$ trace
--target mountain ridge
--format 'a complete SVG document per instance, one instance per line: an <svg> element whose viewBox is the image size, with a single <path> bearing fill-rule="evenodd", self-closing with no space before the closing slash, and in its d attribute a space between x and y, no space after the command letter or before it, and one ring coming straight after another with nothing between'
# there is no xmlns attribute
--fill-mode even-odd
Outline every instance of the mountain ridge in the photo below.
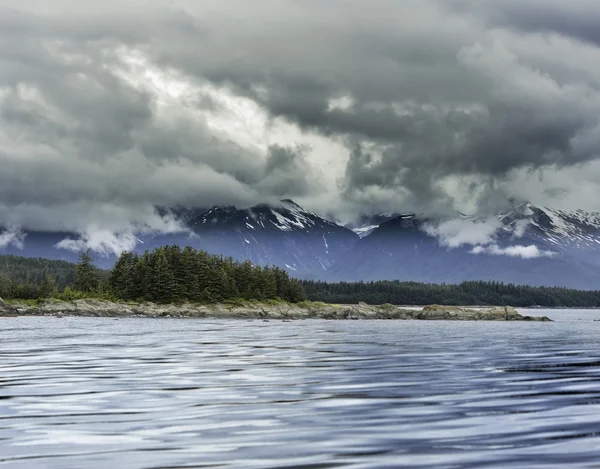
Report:
<svg viewBox="0 0 600 469"><path fill-rule="evenodd" d="M594 289L600 287L600 214L581 210L570 211L535 206L525 201L492 217L480 217L458 213L444 218L398 212L366 215L344 226L319 216L288 199L275 204L260 203L243 209L230 205L207 208L157 208L157 213L177 219L182 228L180 232L169 233L131 234L136 253L166 244L190 245L195 248L241 260L248 260L258 265L277 265L298 278L335 281L408 280L443 283L456 283L467 280L494 280L538 285L579 287ZM87 241L75 233L28 232L22 241L23 249L11 244L0 249L0 253L74 261L78 257L77 249ZM101 266L108 267L115 261L115 255L98 257Z"/></svg>

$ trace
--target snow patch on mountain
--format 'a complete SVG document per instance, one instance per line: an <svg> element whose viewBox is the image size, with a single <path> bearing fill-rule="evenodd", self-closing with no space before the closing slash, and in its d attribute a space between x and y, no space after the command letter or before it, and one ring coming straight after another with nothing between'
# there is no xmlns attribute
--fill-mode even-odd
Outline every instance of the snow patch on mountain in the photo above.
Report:
<svg viewBox="0 0 600 469"><path fill-rule="evenodd" d="M367 226L359 227L351 229L355 232L355 233L359 235L359 237L363 238L367 236L380 226L381 225L369 225Z"/></svg>
<svg viewBox="0 0 600 469"><path fill-rule="evenodd" d="M379 213L381 214L367 215L363 215L353 222L346 224L345 227L351 230L358 235L361 239L367 237L383 224L399 217L412 217L412 214L388 213Z"/></svg>

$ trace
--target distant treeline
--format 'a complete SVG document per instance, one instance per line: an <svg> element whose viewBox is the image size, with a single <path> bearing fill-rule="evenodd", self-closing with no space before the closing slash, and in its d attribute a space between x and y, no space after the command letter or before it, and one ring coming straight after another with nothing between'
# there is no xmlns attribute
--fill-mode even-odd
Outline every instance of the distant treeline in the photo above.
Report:
<svg viewBox="0 0 600 469"><path fill-rule="evenodd" d="M300 282L290 278L287 272L277 267L258 267L249 262L237 262L232 259L214 255L188 247L183 249L178 246L165 246L143 254L123 253L110 272L96 268L89 251L82 253L78 264L38 259L29 259L11 256L0 256L0 265L13 266L0 269L0 297L7 299L34 299L54 297L67 300L88 297L96 297L115 300L136 301L151 301L161 303L195 302L210 303L231 300L282 300L292 302L304 301L306 297Z"/></svg>
<svg viewBox="0 0 600 469"><path fill-rule="evenodd" d="M75 264L63 261L50 260L42 258L30 258L8 255L2 255L0 259L0 297L7 298L36 298L43 294L51 294L57 290L64 290L64 288L74 284L76 271Z"/></svg>
<svg viewBox="0 0 600 469"><path fill-rule="evenodd" d="M346 283L331 283L308 281L303 281L302 284L309 300L333 303L353 304L360 301L370 304L423 305L431 304L454 305L505 305L525 307L530 306L561 307L600 307L600 291L582 291L563 288L521 286L497 282L471 281L455 285L428 284L412 282L387 281Z"/></svg>

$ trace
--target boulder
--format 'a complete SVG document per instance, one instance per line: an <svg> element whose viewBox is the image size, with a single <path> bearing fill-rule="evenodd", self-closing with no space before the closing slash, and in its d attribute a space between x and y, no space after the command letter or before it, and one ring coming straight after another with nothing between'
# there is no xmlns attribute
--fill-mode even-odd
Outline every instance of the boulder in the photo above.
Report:
<svg viewBox="0 0 600 469"><path fill-rule="evenodd" d="M14 316L18 315L18 310L15 308L7 304L0 297L0 316Z"/></svg>
<svg viewBox="0 0 600 469"><path fill-rule="evenodd" d="M552 322L548 317L537 317L523 316L514 308L507 306L477 309L453 306L431 305L425 307L420 311L406 311L405 313L410 319L427 320L445 320L468 321L535 321Z"/></svg>

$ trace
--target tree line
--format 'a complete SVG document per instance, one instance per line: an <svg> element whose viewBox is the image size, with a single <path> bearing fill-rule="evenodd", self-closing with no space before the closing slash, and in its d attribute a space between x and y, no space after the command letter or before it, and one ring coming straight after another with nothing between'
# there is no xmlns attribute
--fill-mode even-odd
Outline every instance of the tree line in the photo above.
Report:
<svg viewBox="0 0 600 469"><path fill-rule="evenodd" d="M35 259L16 256L0 256L0 297L7 299L36 299L53 297L66 300L89 297L129 301L151 301L160 303L195 302L209 303L240 299L251 300L263 300L279 299L292 302L308 300L330 303L354 304L361 301L371 304L421 305L430 304L459 305L493 305L567 307L600 307L600 291L583 291L554 287L533 287L496 282L472 281L455 285L392 281L331 283L315 281L299 281L290 278L286 271L277 267L259 267L247 262L240 262L187 247L166 246L140 254L124 252L111 270L103 270L96 267L89 251L82 253L78 264L39 258Z"/></svg>
<svg viewBox="0 0 600 469"><path fill-rule="evenodd" d="M42 270L38 265L22 258L19 262L31 271L26 277L11 275L14 271L0 272L0 296L9 299L34 299L54 297L67 300L89 297L99 297L108 299L128 301L150 301L160 303L172 303L189 302L212 303L233 300L280 300L292 302L304 301L306 297L300 282L290 278L286 271L277 267L258 267L249 262L239 262L188 247L184 248L175 245L162 247L140 254L124 252L110 271L101 270L94 265L90 251L82 252L78 264L59 265L70 273L61 277L59 282L53 274L62 272L59 268ZM46 261L52 265L60 261Z"/></svg>
<svg viewBox="0 0 600 469"><path fill-rule="evenodd" d="M392 281L331 283L310 281L303 281L302 284L309 300L331 303L354 304L361 301L370 304L421 305L433 304L452 305L490 305L524 307L538 306L553 307L600 307L600 291L582 291L556 287L536 287L517 285L491 281L470 281L455 285Z"/></svg>

